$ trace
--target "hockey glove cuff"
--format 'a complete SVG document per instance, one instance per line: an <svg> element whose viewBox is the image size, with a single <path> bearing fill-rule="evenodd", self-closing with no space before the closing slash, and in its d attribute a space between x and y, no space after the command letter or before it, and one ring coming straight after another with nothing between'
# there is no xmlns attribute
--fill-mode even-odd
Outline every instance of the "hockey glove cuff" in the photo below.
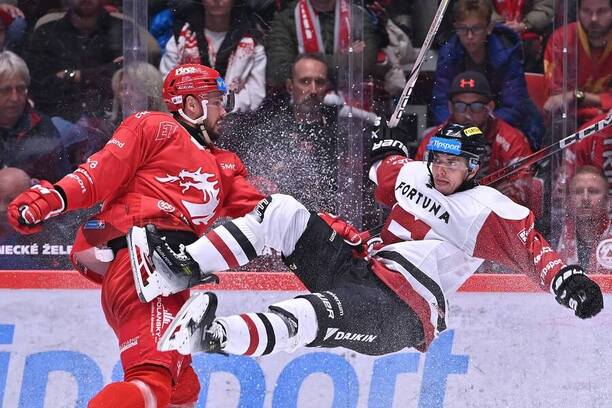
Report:
<svg viewBox="0 0 612 408"><path fill-rule="evenodd" d="M65 201L61 193L48 181L42 180L39 184L34 186L17 196L9 205L7 209L8 220L11 226L17 231L23 234L30 234L38 232L42 230L41 222L60 213L66 208Z"/></svg>
<svg viewBox="0 0 612 408"><path fill-rule="evenodd" d="M389 128L385 120L381 119L381 124L372 131L371 136L370 166L378 161L383 159L387 156L395 154L401 155L407 157L409 156L408 147L409 136L407 131L401 127Z"/></svg>
<svg viewBox="0 0 612 408"><path fill-rule="evenodd" d="M553 279L552 284L552 289L556 299L559 303L574 310L576 316L582 319L593 317L603 309L603 296L600 288L594 281L587 277L583 269L578 265L568 265L561 269Z"/></svg>

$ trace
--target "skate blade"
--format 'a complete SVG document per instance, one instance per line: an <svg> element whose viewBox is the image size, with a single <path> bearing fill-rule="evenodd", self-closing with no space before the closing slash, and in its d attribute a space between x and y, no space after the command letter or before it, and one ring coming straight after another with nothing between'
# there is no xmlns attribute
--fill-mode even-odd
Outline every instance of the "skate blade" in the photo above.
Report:
<svg viewBox="0 0 612 408"><path fill-rule="evenodd" d="M147 239L147 233L143 227L131 227L126 236L128 251L130 254L130 262L132 266L132 274L134 277L134 286L136 286L136 291L141 302L147 303L156 298L159 291L150 290L159 285L151 285L157 279L154 276L153 265L151 261Z"/></svg>
<svg viewBox="0 0 612 408"><path fill-rule="evenodd" d="M187 302L182 307L175 318L159 340L156 348L160 351L171 351L175 350L184 355L188 355L197 350L197 346L201 341L202 328L198 325L204 317L209 307L211 297L206 293L198 293L191 296ZM197 332L200 333L199 337Z"/></svg>

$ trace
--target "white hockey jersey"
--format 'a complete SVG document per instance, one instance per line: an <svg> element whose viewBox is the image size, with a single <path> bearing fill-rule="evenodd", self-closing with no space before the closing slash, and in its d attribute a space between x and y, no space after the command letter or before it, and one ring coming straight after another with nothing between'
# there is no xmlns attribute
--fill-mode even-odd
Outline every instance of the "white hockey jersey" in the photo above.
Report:
<svg viewBox="0 0 612 408"><path fill-rule="evenodd" d="M529 275L545 289L549 291L552 278L565 264L547 242L534 228L534 216L527 208L517 204L493 188L480 186L446 196L437 191L430 183L430 176L425 162L410 160L400 156L390 156L370 169L370 178L378 185L375 194L378 201L389 206L391 210L381 234L383 243L372 255L374 272L419 315L423 323L426 341L418 349L425 350L434 337L447 327L448 317L448 296L456 291L476 270L484 260L499 262Z"/></svg>

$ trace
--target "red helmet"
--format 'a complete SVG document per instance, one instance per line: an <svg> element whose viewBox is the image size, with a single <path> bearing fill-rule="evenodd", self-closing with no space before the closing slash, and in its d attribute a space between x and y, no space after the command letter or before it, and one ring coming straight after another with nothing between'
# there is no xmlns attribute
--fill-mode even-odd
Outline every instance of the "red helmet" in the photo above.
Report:
<svg viewBox="0 0 612 408"><path fill-rule="evenodd" d="M218 91L225 95L227 91L224 80L216 70L199 64L184 64L174 68L169 72L164 81L163 88L163 97L169 111L176 112L183 108L184 97L188 95L192 95L200 99L205 99L205 95L211 92Z"/></svg>

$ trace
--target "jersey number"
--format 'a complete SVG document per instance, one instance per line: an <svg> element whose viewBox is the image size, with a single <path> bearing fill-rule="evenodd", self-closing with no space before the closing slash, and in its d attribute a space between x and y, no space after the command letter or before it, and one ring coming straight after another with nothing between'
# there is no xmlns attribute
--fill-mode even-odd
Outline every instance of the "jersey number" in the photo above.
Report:
<svg viewBox="0 0 612 408"><path fill-rule="evenodd" d="M393 209L390 215L390 219L401 225L401 227L409 232L409 237L404 237L413 240L423 240L425 236L431 229L429 225L423 221L417 218L412 214L406 211L397 204ZM393 231L389 231L396 235Z"/></svg>

